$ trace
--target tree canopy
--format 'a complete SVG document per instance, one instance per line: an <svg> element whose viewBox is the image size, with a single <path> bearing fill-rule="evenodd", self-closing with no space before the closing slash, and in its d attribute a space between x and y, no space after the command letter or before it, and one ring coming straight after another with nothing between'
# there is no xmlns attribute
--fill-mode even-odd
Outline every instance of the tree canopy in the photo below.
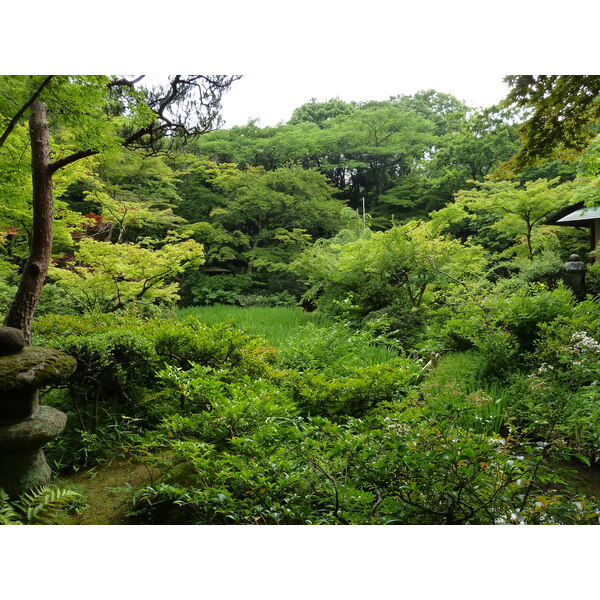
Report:
<svg viewBox="0 0 600 600"><path fill-rule="evenodd" d="M135 88L141 78L131 79L103 76L1 76L0 81L0 126L3 130L0 136L0 166L5 159L3 148L14 132L18 136L24 114L30 110L29 125L30 143L20 157L22 163L31 165L32 226L29 243L29 251L16 294L5 320L5 324L22 329L27 340L31 337L31 322L47 273L52 251L54 217L53 175L75 163L117 148L138 149L150 154L174 149L189 139L206 132L217 118L221 96L237 77L233 76L176 75L169 78L167 84L143 88ZM20 171L22 177L30 167L22 167ZM25 138L21 132L20 138L22 146Z"/></svg>
<svg viewBox="0 0 600 600"><path fill-rule="evenodd" d="M522 104L474 109L449 94L431 89L378 101L312 100L294 110L287 123L262 128L255 122L220 130L219 101L237 76L176 76L161 85L145 86L143 78L114 76L22 76L0 78L0 185L7 200L0 210L0 270L11 287L18 283L31 250L32 216L31 139L25 119L37 102L47 107L48 173L52 187L52 286L65 286L67 280L91 287L94 273L101 269L90 262L90 247L107 257L105 279L121 286L145 279L131 264L119 260L119 249L131 254L152 253L187 240L202 247L202 260L182 260L183 270L172 269L161 282L174 293L145 297L150 303L197 302L245 302L247 298L278 298L285 293L299 299L313 283L296 268L299 256L340 236L381 232L431 219L440 224L446 218L447 232L464 244L483 245L490 254L505 256L525 250L530 259L544 247L559 247L567 232L551 238L542 222L548 211L575 197L594 203L597 180L594 143L576 167L556 158L523 170L518 177L495 183L489 179L519 150L519 130L525 117ZM402 287L409 296L420 297L410 286ZM528 99L522 85L519 103ZM576 187L565 185L577 178Z"/></svg>
<svg viewBox="0 0 600 600"><path fill-rule="evenodd" d="M557 156L572 159L583 151L598 132L596 125L600 122L600 76L576 75L521 75L505 77L505 81L512 87L505 102L518 107L533 109L533 113L520 128L521 140L521 147L505 168L519 171L540 161Z"/></svg>
<svg viewBox="0 0 600 600"><path fill-rule="evenodd" d="M161 474L130 488L131 504L125 517L141 523L431 524L582 523L598 520L598 502L567 490L566 477L551 470L569 460L588 464L600 458L597 382L600 374L600 273L584 229L549 226L546 217L576 201L591 207L600 202L600 136L593 137L597 96L591 83L572 76L518 81L517 106L470 107L449 94L430 90L373 101L313 100L295 109L288 123L262 128L255 122L218 131L220 97L237 78L230 76L170 76L163 85L147 86L136 76L0 76L0 307L27 339L65 351L78 361L73 378L54 389L42 389L44 403L69 413L64 437L47 449L57 470L87 468L115 455L151 461ZM14 502L0 489L0 522L10 523L33 513L43 489ZM537 162L513 175L500 167L520 152L535 156L535 139L541 140ZM560 131L532 125L522 108L533 102ZM581 294L582 264L564 264L575 250L586 263L587 297ZM520 146L519 128L532 147Z"/></svg>

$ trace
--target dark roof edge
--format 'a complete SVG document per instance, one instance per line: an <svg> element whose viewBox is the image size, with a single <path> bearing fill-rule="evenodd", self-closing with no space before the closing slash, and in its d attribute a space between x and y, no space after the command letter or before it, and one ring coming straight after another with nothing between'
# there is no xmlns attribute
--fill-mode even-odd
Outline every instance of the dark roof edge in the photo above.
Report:
<svg viewBox="0 0 600 600"><path fill-rule="evenodd" d="M561 209L549 217L545 222L545 224L549 225L570 226L574 226L570 223L557 223L558 220L580 209L584 208L584 201L581 201L575 204L565 207Z"/></svg>

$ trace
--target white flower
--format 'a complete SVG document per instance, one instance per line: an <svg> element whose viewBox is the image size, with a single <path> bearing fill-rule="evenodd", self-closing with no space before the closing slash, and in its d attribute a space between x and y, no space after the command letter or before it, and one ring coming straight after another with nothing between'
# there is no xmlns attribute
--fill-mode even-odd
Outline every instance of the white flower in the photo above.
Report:
<svg viewBox="0 0 600 600"><path fill-rule="evenodd" d="M600 343L596 340L590 336L584 331L576 332L572 335L571 342L574 348L582 352L591 351L596 353L600 353Z"/></svg>

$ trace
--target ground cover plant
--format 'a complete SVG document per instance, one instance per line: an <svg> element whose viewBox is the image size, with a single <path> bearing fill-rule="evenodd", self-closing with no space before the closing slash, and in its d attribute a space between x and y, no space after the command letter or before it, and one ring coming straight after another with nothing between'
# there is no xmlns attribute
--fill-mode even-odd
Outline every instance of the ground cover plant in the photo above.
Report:
<svg viewBox="0 0 600 600"><path fill-rule="evenodd" d="M321 313L308 312L296 305L292 307L239 307L232 304L216 304L209 306L190 306L179 309L176 313L178 320L192 315L207 325L229 321L247 332L264 337L274 346L279 346L287 339L293 337L296 329L311 324L333 324L333 319Z"/></svg>
<svg viewBox="0 0 600 600"><path fill-rule="evenodd" d="M244 333L225 320L207 326L186 311L181 320L126 316L107 319L103 315L42 317L38 319L39 335L79 356L82 370L99 365L82 350L99 343L104 359L121 369L139 369L138 357L160 357L151 378L124 378L131 386L118 386L119 371L104 371L100 412L80 384L99 385L90 378L82 379L69 390L55 390L46 398L68 412L75 431L62 437L48 453L63 474L114 458L144 459L161 473L151 484L128 488L129 508L124 508L126 522L195 524L254 523L284 524L503 523L589 523L597 517L593 499L576 494L550 466L549 458L564 460L572 455L560 437L531 429L532 420L518 424L519 408L499 382L486 381L486 357L474 350L445 356L428 376L423 371L424 362L400 355L389 348L369 365L362 351L368 339L376 347L374 334L352 335L349 327L327 319L288 332L280 352L265 339ZM259 327L269 328L274 313L259 309L268 320ZM108 348L120 349L127 339L126 354L111 354ZM77 409L90 426L81 430ZM323 352L323 340L328 340L332 353ZM253 311L234 307L248 316ZM287 308L293 321L296 310Z"/></svg>

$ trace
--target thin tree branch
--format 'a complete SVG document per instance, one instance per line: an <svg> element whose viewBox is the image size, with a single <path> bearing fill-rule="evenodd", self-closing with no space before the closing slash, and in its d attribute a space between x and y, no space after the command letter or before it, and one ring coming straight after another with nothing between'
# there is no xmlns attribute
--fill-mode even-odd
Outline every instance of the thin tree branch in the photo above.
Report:
<svg viewBox="0 0 600 600"><path fill-rule="evenodd" d="M377 497L377 500L371 509L369 516L371 520L374 520L378 509L384 499L377 487L373 487Z"/></svg>
<svg viewBox="0 0 600 600"><path fill-rule="evenodd" d="M160 89L147 97L146 102L157 118L154 122L132 133L122 141L121 145L126 148L147 147L155 154L161 150L156 144L163 138L173 140L187 135L191 138L209 131L218 118L217 109L221 99L221 95L235 81L242 76L218 76L212 77L196 75L185 78L180 75L175 75L166 89ZM51 174L62 168L81 159L99 154L100 150L88 149L76 152L53 162L48 166ZM183 108L183 113L175 118L168 114L174 106L183 101L192 88L199 90L199 98ZM131 86L141 78L133 80L116 79L109 83L109 87L115 87L119 85ZM146 135L151 137L145 144L138 146L134 143ZM195 112L199 123L189 125L188 121ZM204 117L199 112L199 105L208 111ZM208 90L201 86L202 82L207 82L211 85ZM173 132L179 132L182 136L173 136Z"/></svg>
<svg viewBox="0 0 600 600"><path fill-rule="evenodd" d="M53 174L58 170L78 160L91 156L98 154L100 150L86 150L84 151L79 151L68 156L58 160L50 163L49 168L50 173Z"/></svg>
<svg viewBox="0 0 600 600"><path fill-rule="evenodd" d="M469 287L462 281L443 271L436 267L433 259L429 257L426 257L430 262L433 270L445 276L456 283L462 286L470 297L474 305L475 305L483 311L486 324L487 326L489 323L489 309L480 304L476 299L475 295L471 291Z"/></svg>
<svg viewBox="0 0 600 600"><path fill-rule="evenodd" d="M129 80L125 78L116 79L108 83L109 88L115 87L122 86L134 87L135 83L137 83L143 79L146 75L142 75L132 80Z"/></svg>
<svg viewBox="0 0 600 600"><path fill-rule="evenodd" d="M49 74L43 81L38 88L25 104L21 108L9 123L6 128L0 139L0 148L3 146L6 140L14 128L25 112L33 103L48 84L54 76Z"/></svg>
<svg viewBox="0 0 600 600"><path fill-rule="evenodd" d="M52 174L58 170L72 163L87 157L99 154L100 150L93 150L89 149L87 150L79 151L50 163L49 168ZM147 127L137 131L123 141L122 146L127 148L135 141L143 136L143 135L151 133L153 126Z"/></svg>

